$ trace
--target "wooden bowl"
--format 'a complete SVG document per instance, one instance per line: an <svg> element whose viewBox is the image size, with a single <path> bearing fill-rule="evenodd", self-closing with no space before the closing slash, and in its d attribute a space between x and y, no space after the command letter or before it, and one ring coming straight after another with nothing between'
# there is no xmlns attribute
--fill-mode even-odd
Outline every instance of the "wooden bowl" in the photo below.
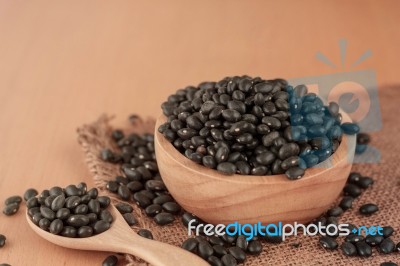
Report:
<svg viewBox="0 0 400 266"><path fill-rule="evenodd" d="M305 174L300 180L289 181L285 175L255 176L249 175L223 175L216 170L210 169L191 161L182 154L158 132L158 127L166 121L166 116L160 116L156 123L155 138L155 150L160 173L168 189L177 202L187 211L193 213L208 223L217 224L226 224L238 221L240 223L256 223L260 221L264 224L281 222L286 223L304 223L309 222L327 210L338 197L344 186L350 171L355 149L356 137L344 135L341 143L337 150L330 158L314 167L306 170ZM342 112L343 122L352 122L346 113Z"/></svg>

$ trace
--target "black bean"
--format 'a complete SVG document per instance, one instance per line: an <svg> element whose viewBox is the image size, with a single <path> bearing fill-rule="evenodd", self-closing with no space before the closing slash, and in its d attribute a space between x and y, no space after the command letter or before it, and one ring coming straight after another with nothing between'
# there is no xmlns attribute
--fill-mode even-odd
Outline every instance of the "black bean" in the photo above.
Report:
<svg viewBox="0 0 400 266"><path fill-rule="evenodd" d="M225 254L227 255L222 256L221 260L224 266L236 266L237 264L237 262L235 258L230 254Z"/></svg>
<svg viewBox="0 0 400 266"><path fill-rule="evenodd" d="M353 184L349 183L348 185L347 183L343 190L345 195L348 195L354 198L356 198L361 195L362 191L359 187Z"/></svg>
<svg viewBox="0 0 400 266"><path fill-rule="evenodd" d="M30 209L36 207L40 206L39 205L38 199L35 197L33 197L29 199L26 203L27 208Z"/></svg>
<svg viewBox="0 0 400 266"><path fill-rule="evenodd" d="M61 230L61 235L65 237L75 238L77 235L77 231L74 227L70 226L64 226L62 232Z"/></svg>
<svg viewBox="0 0 400 266"><path fill-rule="evenodd" d="M138 171L136 169L132 169L126 168L124 169L123 170L124 174L125 174L129 181L140 181L142 178L142 174ZM116 193L118 190L119 184L115 181L109 181L106 188L110 191Z"/></svg>
<svg viewBox="0 0 400 266"><path fill-rule="evenodd" d="M107 196L99 196L97 199L101 207L102 208L106 208L110 205L111 201L109 197Z"/></svg>
<svg viewBox="0 0 400 266"><path fill-rule="evenodd" d="M88 204L91 199L93 199L88 195L86 194L82 196L81 199L81 203L84 204Z"/></svg>
<svg viewBox="0 0 400 266"><path fill-rule="evenodd" d="M209 258L208 256L207 262L212 266L223 266L223 263L222 262L218 257L214 256L210 256Z"/></svg>
<svg viewBox="0 0 400 266"><path fill-rule="evenodd" d="M49 228L52 222L48 219L46 218L42 218L39 222L39 224L38 224L41 229L47 231L49 231Z"/></svg>
<svg viewBox="0 0 400 266"><path fill-rule="evenodd" d="M287 170L286 171L285 173L289 180L295 180L301 178L304 174L304 169L303 169L299 167L292 167Z"/></svg>
<svg viewBox="0 0 400 266"><path fill-rule="evenodd" d="M177 214L181 211L181 207L175 202L167 202L163 204L162 207L165 211L173 214Z"/></svg>
<svg viewBox="0 0 400 266"><path fill-rule="evenodd" d="M35 213L32 217L32 222L37 225L38 225L40 221L43 217L41 213L39 212Z"/></svg>
<svg viewBox="0 0 400 266"><path fill-rule="evenodd" d="M234 246L236 247L232 247L228 248L228 252L235 258L238 263L242 263L246 259L246 255L244 249L243 251L240 247Z"/></svg>
<svg viewBox="0 0 400 266"><path fill-rule="evenodd" d="M247 251L252 255L257 255L261 253L262 251L262 246L260 241L256 240L251 240L248 244Z"/></svg>
<svg viewBox="0 0 400 266"><path fill-rule="evenodd" d="M152 202L152 200L147 196L142 193L138 192L136 192L133 196L133 197L136 202L140 207L145 208L151 204Z"/></svg>
<svg viewBox="0 0 400 266"><path fill-rule="evenodd" d="M31 188L27 190L26 191L24 194L24 200L27 201L32 198L37 196L38 195L38 191L35 189Z"/></svg>
<svg viewBox="0 0 400 266"><path fill-rule="evenodd" d="M153 235L152 235L151 231L150 231L146 229L141 229L136 233L141 236L148 239L153 239Z"/></svg>
<svg viewBox="0 0 400 266"><path fill-rule="evenodd" d="M56 212L57 211L62 208L63 208L63 207L65 203L65 198L64 194L60 194L62 195L58 195L52 202L51 205L51 209Z"/></svg>
<svg viewBox="0 0 400 266"><path fill-rule="evenodd" d="M370 246L366 243L363 241L359 242L357 242L356 245L357 251L359 256L364 257L370 257L372 254L372 250Z"/></svg>
<svg viewBox="0 0 400 266"><path fill-rule="evenodd" d="M127 213L123 214L124 221L125 220L128 224L130 226L135 225L137 222L133 214L131 213Z"/></svg>
<svg viewBox="0 0 400 266"><path fill-rule="evenodd" d="M119 203L115 205L116 209L122 214L129 213L133 212L133 207L130 205L126 203Z"/></svg>
<svg viewBox="0 0 400 266"><path fill-rule="evenodd" d="M369 203L370 204L365 204L360 207L359 212L364 215L370 215L378 211L379 209L377 205Z"/></svg>
<svg viewBox="0 0 400 266"><path fill-rule="evenodd" d="M161 180L148 180L145 185L146 189L153 191L161 191L166 190L166 187L163 181Z"/></svg>
<svg viewBox="0 0 400 266"><path fill-rule="evenodd" d="M0 248L1 248L5 245L6 239L6 237L4 235L0 234Z"/></svg>
<svg viewBox="0 0 400 266"><path fill-rule="evenodd" d="M107 186L106 184L106 189L110 191L111 192L116 193L118 190L119 184L115 181L108 181Z"/></svg>
<svg viewBox="0 0 400 266"><path fill-rule="evenodd" d="M96 222L95 223L93 227L93 229L95 234L99 234L109 229L111 225L107 222L103 220L100 220Z"/></svg>
<svg viewBox="0 0 400 266"><path fill-rule="evenodd" d="M92 224L97 221L98 217L97 214L93 213L90 213L85 216L87 216L89 220L89 224Z"/></svg>
<svg viewBox="0 0 400 266"><path fill-rule="evenodd" d="M5 201L5 205L8 205L16 203L16 204L20 204L22 202L22 198L19 196L10 196L12 197L8 197Z"/></svg>
<svg viewBox="0 0 400 266"><path fill-rule="evenodd" d="M111 224L113 221L113 217L109 211L107 210L101 210L100 215L99 215L101 220L103 220Z"/></svg>
<svg viewBox="0 0 400 266"><path fill-rule="evenodd" d="M71 215L66 221L68 225L76 227L79 227L87 225L89 223L89 219L88 217L84 215L79 215L80 214L76 215Z"/></svg>
<svg viewBox="0 0 400 266"><path fill-rule="evenodd" d="M152 204L148 206L145 209L146 214L151 217L153 217L159 213L163 212L162 211L162 207L158 204Z"/></svg>
<svg viewBox="0 0 400 266"><path fill-rule="evenodd" d="M223 245L214 245L213 247L214 253L213 251L214 256L216 256L220 258L221 257L227 254L228 254L226 250Z"/></svg>
<svg viewBox="0 0 400 266"><path fill-rule="evenodd" d="M386 238L391 237L394 232L394 231L393 227L389 226L386 226L382 228L383 237Z"/></svg>
<svg viewBox="0 0 400 266"><path fill-rule="evenodd" d="M108 256L102 263L102 266L117 266L118 262L118 258L116 256L112 255Z"/></svg>
<svg viewBox="0 0 400 266"><path fill-rule="evenodd" d="M327 215L337 217L343 214L343 209L340 207L336 207L329 209L327 213Z"/></svg>
<svg viewBox="0 0 400 266"><path fill-rule="evenodd" d="M62 208L58 210L56 214L56 218L59 219L64 220L68 218L71 212L70 213L70 209L66 208Z"/></svg>
<svg viewBox="0 0 400 266"><path fill-rule="evenodd" d="M58 235L57 234L61 233L61 232L63 228L63 223L60 219L56 219L52 221L49 228L50 233L54 234Z"/></svg>
<svg viewBox="0 0 400 266"><path fill-rule="evenodd" d="M228 162L222 162L217 165L217 170L223 173L224 174L228 175L232 175L232 174L236 173L237 168L235 164Z"/></svg>
<svg viewBox="0 0 400 266"><path fill-rule="evenodd" d="M81 201L81 198L78 196L73 196L66 198L65 205L65 207L66 207L70 209L72 209L79 205Z"/></svg>
<svg viewBox="0 0 400 266"><path fill-rule="evenodd" d="M238 247L244 251L246 251L249 243L247 242L249 241L247 241L245 236L241 235L240 237L239 235L236 241L236 247Z"/></svg>
<svg viewBox="0 0 400 266"><path fill-rule="evenodd" d="M355 246L354 244L353 246L353 244L349 242L345 242L341 245L341 249L344 255L347 256L355 256L357 254L357 250Z"/></svg>
<svg viewBox="0 0 400 266"><path fill-rule="evenodd" d="M332 250L337 248L338 246L338 244L334 238L326 236L321 236L319 240L320 245L326 249L328 249Z"/></svg>
<svg viewBox="0 0 400 266"><path fill-rule="evenodd" d="M354 123L343 123L341 126L342 129L345 134L349 135L353 135L359 133L360 129L358 125Z"/></svg>
<svg viewBox="0 0 400 266"><path fill-rule="evenodd" d="M45 203L46 206L50 208L53 201L58 195L52 195L46 198L44 203Z"/></svg>
<svg viewBox="0 0 400 266"><path fill-rule="evenodd" d="M354 198L350 196L344 196L341 200L339 204L339 205L342 209L343 210L347 210L351 208L352 208L352 203L353 205Z"/></svg>
<svg viewBox="0 0 400 266"><path fill-rule="evenodd" d="M85 204L81 204L77 206L74 210L74 214L87 214L89 209L88 207L89 206Z"/></svg>
<svg viewBox="0 0 400 266"><path fill-rule="evenodd" d="M212 255L214 250L213 249L211 245L207 242L206 241L202 241L198 243L198 252L199 256L206 260L207 260L208 257Z"/></svg>
<svg viewBox="0 0 400 266"><path fill-rule="evenodd" d="M55 219L55 212L51 210L51 209L45 206L41 206L40 209L40 211L43 217L49 219L51 221Z"/></svg>
<svg viewBox="0 0 400 266"><path fill-rule="evenodd" d="M155 215L154 220L158 225L165 225L173 222L175 219L173 215L169 213L157 213L159 214Z"/></svg>
<svg viewBox="0 0 400 266"><path fill-rule="evenodd" d="M390 261L391 262L384 262L379 265L381 266L397 266L399 265L395 263Z"/></svg>
<svg viewBox="0 0 400 266"><path fill-rule="evenodd" d="M289 143L282 145L282 146L279 150L279 151L278 155L281 160L284 160L292 156L298 155L299 151L299 147L297 144L293 143Z"/></svg>
<svg viewBox="0 0 400 266"><path fill-rule="evenodd" d="M361 177L355 184L361 188L365 189L372 185L374 182L372 178L368 177Z"/></svg>
<svg viewBox="0 0 400 266"><path fill-rule="evenodd" d="M64 193L62 188L57 186L54 186L56 187L52 187L48 192L50 194L46 197L51 196L56 196L60 195Z"/></svg>
<svg viewBox="0 0 400 266"><path fill-rule="evenodd" d="M77 232L78 237L82 238L89 237L93 235L93 228L89 226L83 226L79 228Z"/></svg>
<svg viewBox="0 0 400 266"><path fill-rule="evenodd" d="M384 237L380 235L368 235L367 237L366 235L365 241L368 245L372 246L376 246L380 244L384 239Z"/></svg>
<svg viewBox="0 0 400 266"><path fill-rule="evenodd" d="M346 235L345 241L348 242L355 244L364 240L364 237L361 235L351 234L347 236Z"/></svg>
<svg viewBox="0 0 400 266"><path fill-rule="evenodd" d="M186 212L182 215L181 221L182 219L182 223L186 226L188 226L189 222L193 220L195 221L191 224L195 226L199 224L199 219L194 215L190 213Z"/></svg>
<svg viewBox="0 0 400 266"><path fill-rule="evenodd" d="M65 195L66 193L67 197L72 196L79 196L81 195L81 191L74 185L70 185L65 188Z"/></svg>
<svg viewBox="0 0 400 266"><path fill-rule="evenodd" d="M166 194L162 194L164 195L157 196L157 197L153 199L153 203L156 204L162 205L163 204L167 202L173 201L173 199L170 195Z"/></svg>

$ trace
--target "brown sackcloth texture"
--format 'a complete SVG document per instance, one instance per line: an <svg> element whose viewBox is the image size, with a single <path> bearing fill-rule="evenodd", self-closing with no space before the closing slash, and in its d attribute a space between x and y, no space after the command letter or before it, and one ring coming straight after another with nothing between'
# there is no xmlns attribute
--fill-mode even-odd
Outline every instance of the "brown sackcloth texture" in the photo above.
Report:
<svg viewBox="0 0 400 266"><path fill-rule="evenodd" d="M340 218L340 222L348 222L357 225L379 225L383 226L390 225L397 231L392 238L396 243L400 242L400 145L399 136L400 128L399 109L400 87L388 87L380 90L380 101L383 123L383 127L381 131L372 134L372 145L380 150L382 157L379 164L360 164L354 165L353 170L375 178L375 184L365 192L354 202L353 209L348 211ZM400 263L400 253L398 252L387 255L380 254L377 249L373 247L373 254L371 258L345 257L339 249L331 252L322 249L318 243L318 237L299 236L288 238L284 243L276 245L263 243L263 253L258 256L248 256L244 265L376 265L386 261ZM113 178L120 173L119 166L103 162L99 157L100 149L106 148L116 149L110 137L111 130L110 117L104 115L97 121L91 124L85 125L78 129L79 140L86 157L86 161L95 181L96 185L102 193L111 196L105 189L106 181ZM169 226L158 226L141 211L136 205L132 204L134 211L139 222L139 226L132 227L133 229L146 228L151 230L156 240L179 246L187 237L187 231L179 219ZM126 133L133 132L153 132L154 121L150 119L145 122L139 120L133 125L127 125L121 128L126 128ZM376 203L381 211L369 217L363 217L358 214L358 208L364 203ZM126 255L126 265L148 265L148 264L132 256ZM339 237L340 245L343 241L343 237Z"/></svg>

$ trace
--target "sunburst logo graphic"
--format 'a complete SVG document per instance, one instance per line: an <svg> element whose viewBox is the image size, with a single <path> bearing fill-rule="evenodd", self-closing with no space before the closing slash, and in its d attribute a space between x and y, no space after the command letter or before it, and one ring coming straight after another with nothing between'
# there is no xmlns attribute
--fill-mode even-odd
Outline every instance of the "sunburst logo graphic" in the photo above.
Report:
<svg viewBox="0 0 400 266"><path fill-rule="evenodd" d="M337 102L342 110L348 114L354 122L358 124L363 132L379 131L382 125L375 70L369 69L360 70L362 63L371 57L373 53L369 50L358 52L357 59L353 62L348 62L347 57L348 50L352 53L356 52L354 47L349 46L346 39L339 40L340 58L335 61L320 51L316 52L315 56L319 64L322 63L328 66L332 69L332 73L327 75L322 75L307 77L294 78L289 80L290 84L294 86L305 84L309 88L309 92L315 92L326 103L333 102ZM368 148L367 152L361 156L357 156L355 162L376 162L380 160L380 152L372 147L372 149Z"/></svg>

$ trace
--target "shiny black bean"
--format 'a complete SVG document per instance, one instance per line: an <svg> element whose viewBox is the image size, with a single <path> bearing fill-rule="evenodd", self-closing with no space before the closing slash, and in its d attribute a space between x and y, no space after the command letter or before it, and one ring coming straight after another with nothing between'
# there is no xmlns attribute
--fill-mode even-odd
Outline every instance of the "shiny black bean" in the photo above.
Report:
<svg viewBox="0 0 400 266"><path fill-rule="evenodd" d="M136 233L142 237L149 239L153 239L153 235L152 235L151 231L150 231L146 229L141 229Z"/></svg>
<svg viewBox="0 0 400 266"><path fill-rule="evenodd" d="M251 240L248 244L247 249L248 253L252 255L257 255L261 253L262 251L262 246L260 241L256 240Z"/></svg>
<svg viewBox="0 0 400 266"><path fill-rule="evenodd" d="M228 162L222 162L217 165L217 170L223 173L224 174L228 175L232 175L232 174L236 173L237 169L236 165L232 163Z"/></svg>
<svg viewBox="0 0 400 266"><path fill-rule="evenodd" d="M127 186L123 185L119 186L118 190L118 194L121 199L125 200L129 200L129 199L131 195L130 191Z"/></svg>
<svg viewBox="0 0 400 266"><path fill-rule="evenodd" d="M304 169L303 169L299 167L292 167L287 170L286 171L285 173L289 180L294 180L299 179L303 176L305 172Z"/></svg>
<svg viewBox="0 0 400 266"><path fill-rule="evenodd" d="M365 204L363 205L359 208L359 212L364 215L370 215L378 211L379 209L377 205L370 203L369 204Z"/></svg>
<svg viewBox="0 0 400 266"><path fill-rule="evenodd" d="M45 199L45 205L50 208L53 201L58 195L52 195L50 196Z"/></svg>
<svg viewBox="0 0 400 266"><path fill-rule="evenodd" d="M328 249L332 250L337 248L338 246L338 244L334 238L326 236L321 236L319 240L320 245L326 249Z"/></svg>
<svg viewBox="0 0 400 266"><path fill-rule="evenodd" d="M77 206L74 210L74 214L87 214L89 209L88 207L89 206L85 204L81 204Z"/></svg>
<svg viewBox="0 0 400 266"><path fill-rule="evenodd" d="M109 229L111 225L107 222L103 220L100 220L94 223L96 224L93 225L93 229L95 234L99 234Z"/></svg>
<svg viewBox="0 0 400 266"><path fill-rule="evenodd" d="M343 123L341 126L341 128L345 134L349 135L353 135L359 133L360 129L358 125L354 123Z"/></svg>
<svg viewBox="0 0 400 266"><path fill-rule="evenodd" d="M119 203L115 205L116 209L122 214L129 213L133 212L133 207L130 205L126 203Z"/></svg>
<svg viewBox="0 0 400 266"><path fill-rule="evenodd" d="M249 175L251 171L251 167L250 166L247 162L243 161L239 161L235 163L236 169L237 167L237 172L240 174L245 175Z"/></svg>
<svg viewBox="0 0 400 266"><path fill-rule="evenodd" d="M135 225L137 222L133 214L131 213L127 213L123 214L124 221L125 220L128 224L130 226Z"/></svg>
<svg viewBox="0 0 400 266"><path fill-rule="evenodd" d="M343 208L341 209L343 210L347 210L351 208L352 208L352 203L353 205L354 198L350 196L344 196L341 200L339 204L339 207Z"/></svg>
<svg viewBox="0 0 400 266"><path fill-rule="evenodd" d="M380 235L368 235L367 237L366 235L365 241L368 245L373 246L378 246L384 239L384 237Z"/></svg>
<svg viewBox="0 0 400 266"><path fill-rule="evenodd" d="M96 222L98 218L98 216L94 213L90 213L85 216L87 216L89 220L89 224L92 224Z"/></svg>
<svg viewBox="0 0 400 266"><path fill-rule="evenodd" d="M341 249L344 255L347 256L355 256L357 254L357 250L354 244L353 244L349 242L345 242L341 245Z"/></svg>
<svg viewBox="0 0 400 266"><path fill-rule="evenodd" d="M274 161L276 157L275 154L269 151L267 151L257 155L256 158L257 163L258 163L265 166L270 164Z"/></svg>
<svg viewBox="0 0 400 266"><path fill-rule="evenodd" d="M49 196L48 194L47 197L50 196L56 196L60 195L64 193L62 188L61 187L55 186L56 187L52 187L48 192Z"/></svg>
<svg viewBox="0 0 400 266"><path fill-rule="evenodd" d="M343 209L340 207L336 207L329 209L327 213L327 215L337 217L343 214Z"/></svg>
<svg viewBox="0 0 400 266"><path fill-rule="evenodd" d="M206 241L202 241L198 243L198 252L199 256L206 260L207 260L208 257L212 255L214 250L213 249L211 245L207 242Z"/></svg>
<svg viewBox="0 0 400 266"><path fill-rule="evenodd" d="M53 211L49 208L45 206L41 206L40 208L40 212L44 218L46 218L50 220L51 221L55 219L55 212Z"/></svg>
<svg viewBox="0 0 400 266"><path fill-rule="evenodd" d="M119 186L119 184L117 182L113 181L108 181L107 186L106 184L106 189L110 191L110 192L117 193ZM126 175L126 172L125 173Z"/></svg>
<svg viewBox="0 0 400 266"><path fill-rule="evenodd" d="M38 191L35 189L31 188L27 190L26 191L24 194L24 200L27 201L32 198L36 197L38 195Z"/></svg>
<svg viewBox="0 0 400 266"><path fill-rule="evenodd" d="M345 241L348 242L355 244L364 240L364 237L361 235L351 234L347 236L346 235Z"/></svg>
<svg viewBox="0 0 400 266"><path fill-rule="evenodd" d="M76 227L79 227L87 225L89 222L89 218L87 216L83 215L71 215L66 221L68 225Z"/></svg>
<svg viewBox="0 0 400 266"><path fill-rule="evenodd" d="M63 227L63 223L62 220L58 219L56 219L52 221L49 228L50 233L58 235L56 234L58 234L62 232L64 225Z"/></svg>
<svg viewBox="0 0 400 266"><path fill-rule="evenodd" d="M59 209L56 213L56 218L61 220L65 220L69 217L71 212L70 213L70 209L66 208L63 208Z"/></svg>
<svg viewBox="0 0 400 266"><path fill-rule="evenodd" d="M113 221L113 217L109 211L107 210L103 210L99 213L101 214L99 215L101 220L103 220L111 224Z"/></svg>
<svg viewBox="0 0 400 266"><path fill-rule="evenodd" d="M159 213L163 212L162 211L162 207L158 204L152 204L150 205L145 208L145 212L148 216L153 217Z"/></svg>
<svg viewBox="0 0 400 266"><path fill-rule="evenodd" d="M77 232L76 228L75 228L71 226L64 226L62 232L61 230L61 235L65 237L75 238L77 236Z"/></svg>
<svg viewBox="0 0 400 266"><path fill-rule="evenodd" d="M267 125L269 128L274 129L279 129L281 127L281 123L280 120L274 117L270 116L266 116L262 118L262 123Z"/></svg>
<svg viewBox="0 0 400 266"><path fill-rule="evenodd" d="M39 224L38 224L41 229L47 231L49 231L49 228L52 222L48 219L46 218L42 218L39 222Z"/></svg>
<svg viewBox="0 0 400 266"><path fill-rule="evenodd" d="M153 203L156 204L161 205L167 202L173 201L173 199L170 195L166 194L162 194L164 195L157 196L157 197L153 199Z"/></svg>
<svg viewBox="0 0 400 266"><path fill-rule="evenodd" d="M62 208L64 207L65 202L65 198L64 194L60 194L62 195L59 195L52 201L51 205L51 209L56 212L57 211Z"/></svg>
<svg viewBox="0 0 400 266"><path fill-rule="evenodd" d="M225 255L228 254L226 250L223 245L214 245L213 247L214 253L213 251L214 256L216 256L220 258Z"/></svg>
<svg viewBox="0 0 400 266"><path fill-rule="evenodd" d="M349 183L347 183L343 190L345 195L348 195L354 197L352 198L356 198L361 195L362 191L359 187L353 184Z"/></svg>
<svg viewBox="0 0 400 266"><path fill-rule="evenodd" d="M33 197L29 199L26 203L27 208L30 209L35 207L39 207L39 203L37 198L35 197Z"/></svg>
<svg viewBox="0 0 400 266"><path fill-rule="evenodd" d="M299 146L295 143L286 143L288 144L283 144L279 150L279 151L278 155L281 160L284 160L292 156L298 155L300 150Z"/></svg>
<svg viewBox="0 0 400 266"><path fill-rule="evenodd" d="M280 136L279 132L275 131L272 132L267 134L262 137L262 141L264 146L268 147L272 145L274 140L279 137L280 137Z"/></svg>
<svg viewBox="0 0 400 266"><path fill-rule="evenodd" d="M181 211L181 207L175 202L167 202L163 204L162 207L164 210L165 211L173 214L177 214Z"/></svg>
<svg viewBox="0 0 400 266"><path fill-rule="evenodd" d="M372 250L370 246L366 243L363 241L359 242L357 242L356 245L357 251L359 256L364 257L370 257L372 254Z"/></svg>
<svg viewBox="0 0 400 266"><path fill-rule="evenodd" d="M393 227L389 226L386 226L382 228L383 237L386 238L391 237L394 232L394 231Z"/></svg>
<svg viewBox="0 0 400 266"><path fill-rule="evenodd" d="M35 213L32 217L32 222L37 225L38 225L40 221L43 217L41 213L39 212Z"/></svg>
<svg viewBox="0 0 400 266"><path fill-rule="evenodd" d="M154 217L154 221L159 225L165 225L173 222L175 218L174 217L172 214L168 213L159 213Z"/></svg>
<svg viewBox="0 0 400 266"><path fill-rule="evenodd" d="M356 182L354 183L361 188L365 189L372 185L374 182L374 180L372 178L368 177L360 177L360 179Z"/></svg>
<svg viewBox="0 0 400 266"><path fill-rule="evenodd" d="M107 196L99 196L97 199L101 207L102 208L106 208L110 205L111 201L109 197Z"/></svg>
<svg viewBox="0 0 400 266"><path fill-rule="evenodd" d="M235 258L230 254L225 254L227 255L222 256L221 260L224 266L236 266L237 264L237 262Z"/></svg>
<svg viewBox="0 0 400 266"><path fill-rule="evenodd" d="M84 204L88 204L89 202L92 198L87 194L86 194L82 196L81 199L81 203Z"/></svg>
<svg viewBox="0 0 400 266"><path fill-rule="evenodd" d="M22 202L22 198L19 196L10 196L12 197L8 197L5 201L5 205L14 204L14 203L19 204Z"/></svg>
<svg viewBox="0 0 400 266"><path fill-rule="evenodd" d="M238 263L242 263L246 259L246 255L244 250L237 246L233 247L228 248L228 253L232 255L236 260Z"/></svg>
<svg viewBox="0 0 400 266"><path fill-rule="evenodd" d="M197 239L193 238L190 238L186 240L182 243L182 248L186 250L191 252L196 253L197 251L198 242Z"/></svg>

